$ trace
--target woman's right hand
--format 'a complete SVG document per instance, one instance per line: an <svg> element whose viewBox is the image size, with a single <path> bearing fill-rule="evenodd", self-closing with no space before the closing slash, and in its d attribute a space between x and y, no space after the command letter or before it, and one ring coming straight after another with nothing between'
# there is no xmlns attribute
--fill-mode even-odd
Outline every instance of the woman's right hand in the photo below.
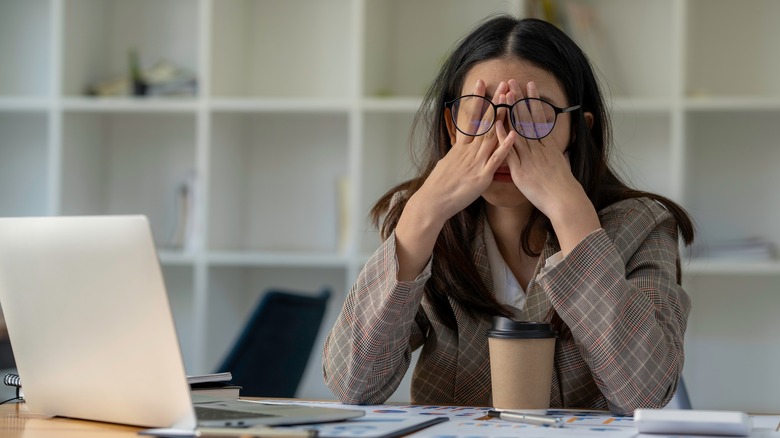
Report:
<svg viewBox="0 0 780 438"><path fill-rule="evenodd" d="M422 186L413 197L421 198L420 204L426 206L430 214L437 218L442 224L482 195L491 183L495 172L508 155L513 145L514 137L503 138L503 142L499 142L494 125L485 135L475 137L466 135L449 125L455 140L448 152L437 164ZM463 106L459 109L461 118L476 119L472 114L482 112L481 108ZM494 104L498 104L500 96L508 92L509 88L507 82L501 82L495 91L492 100ZM477 79L473 93L481 96L485 95L485 82ZM502 123L505 110L500 112L494 124ZM485 123L489 123L492 112L487 111Z"/></svg>
<svg viewBox="0 0 780 438"><path fill-rule="evenodd" d="M511 132L499 142L495 128L491 128L487 134L478 137L466 136L449 124L454 142L448 152L436 165L419 190L410 197L400 217L395 230L396 250L398 261L398 281L414 280L421 273L431 256L437 238L447 220L476 200L491 184L495 172L508 155L513 146L515 135ZM493 97L493 103L499 103L500 96L508 92L508 84L502 81L495 91ZM485 81L477 80L473 94L485 95ZM505 114L499 114L494 123L504 123ZM463 108L459 110L473 112L482 110L476 108Z"/></svg>

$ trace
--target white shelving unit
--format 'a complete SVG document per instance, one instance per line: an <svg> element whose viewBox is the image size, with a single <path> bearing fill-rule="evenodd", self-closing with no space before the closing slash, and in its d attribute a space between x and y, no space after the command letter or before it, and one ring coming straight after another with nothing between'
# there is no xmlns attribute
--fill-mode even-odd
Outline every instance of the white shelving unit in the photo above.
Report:
<svg viewBox="0 0 780 438"><path fill-rule="evenodd" d="M188 372L210 372L230 345L258 297L270 286L315 291L327 286L335 292L324 325L331 325L350 285L379 240L365 219L372 204L386 189L410 175L407 136L422 95L453 43L483 17L498 11L522 13L525 1L411 0L0 0L0 216L143 213L149 216L158 244ZM773 167L780 159L775 132L780 109L780 60L775 56L780 37L774 21L780 14L780 3L772 0L581 0L598 18L596 33L578 39L604 75L613 112L617 159L632 170L624 175L638 185L674 198L693 214L703 243L758 235L780 245L780 204L775 193L780 177ZM779 402L766 364L780 362L774 340L780 328L766 312L780 304L780 262L716 262L705 259L686 262L686 287L695 301L689 327L685 376L696 407L765 410ZM144 67L162 58L193 71L199 80L197 96L174 98L95 98L84 96L89 84L126 73L128 49L138 48ZM195 178L194 235L184 250L165 248L177 219L176 194L190 178ZM319 351L315 351L299 395L318 399L332 396L321 381ZM408 381L395 398L408 400Z"/></svg>

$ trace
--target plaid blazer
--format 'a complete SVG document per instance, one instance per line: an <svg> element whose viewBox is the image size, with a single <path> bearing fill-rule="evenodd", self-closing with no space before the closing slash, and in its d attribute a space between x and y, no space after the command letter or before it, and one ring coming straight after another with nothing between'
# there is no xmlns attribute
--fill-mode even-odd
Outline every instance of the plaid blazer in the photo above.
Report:
<svg viewBox="0 0 780 438"><path fill-rule="evenodd" d="M645 198L620 201L599 212L602 228L590 234L560 263L542 270L545 259L560 250L549 237L526 293L525 320L554 322L558 330L550 406L607 409L617 414L628 414L641 407L659 408L667 404L675 393L684 360L683 341L691 300L677 282L679 254L677 225L672 215L658 203ZM490 316L471 319L457 302L449 301L457 322L457 332L445 327L439 311L424 297L424 288L430 276L430 263L415 281L398 282L394 234L385 241L364 266L323 346L323 375L326 384L342 402L352 404L381 404L394 393L410 364L412 352L422 346L411 384L411 403L419 404L487 406L492 405L489 359L486 332L490 325ZM483 234L484 216L473 237L473 259L487 288L493 288Z"/></svg>

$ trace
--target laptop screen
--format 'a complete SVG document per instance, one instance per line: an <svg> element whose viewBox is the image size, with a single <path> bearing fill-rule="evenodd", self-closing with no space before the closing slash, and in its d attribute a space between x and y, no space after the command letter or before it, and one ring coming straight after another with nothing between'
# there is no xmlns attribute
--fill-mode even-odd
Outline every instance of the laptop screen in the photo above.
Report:
<svg viewBox="0 0 780 438"><path fill-rule="evenodd" d="M143 216L96 216L82 217L0 218L0 298L27 404L31 411L46 414L153 427L195 428L195 418L173 320L148 220Z"/></svg>

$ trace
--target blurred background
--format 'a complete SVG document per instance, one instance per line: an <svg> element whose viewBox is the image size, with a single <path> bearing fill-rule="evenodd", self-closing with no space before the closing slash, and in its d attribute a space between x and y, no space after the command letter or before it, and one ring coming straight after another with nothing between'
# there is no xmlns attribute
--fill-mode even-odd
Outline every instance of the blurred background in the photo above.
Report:
<svg viewBox="0 0 780 438"><path fill-rule="evenodd" d="M365 218L375 199L410 175L409 130L421 98L453 44L483 18L498 11L553 20L581 44L599 71L612 110L616 165L633 185L669 196L689 209L699 229L696 246L683 250L684 283L695 304L687 332L685 377L693 407L775 413L780 404L779 345L780 268L774 248L780 240L780 218L777 127L780 120L780 2L771 0L131 0L0 0L0 216L111 214L146 214L152 223L188 374L213 372L235 342L254 307L268 289L281 288L314 295L326 287L332 291L322 325L297 393L300 398L333 399L322 381L320 348L352 282L379 240ZM408 377L391 400L409 401ZM14 366L7 340L0 368Z"/></svg>

